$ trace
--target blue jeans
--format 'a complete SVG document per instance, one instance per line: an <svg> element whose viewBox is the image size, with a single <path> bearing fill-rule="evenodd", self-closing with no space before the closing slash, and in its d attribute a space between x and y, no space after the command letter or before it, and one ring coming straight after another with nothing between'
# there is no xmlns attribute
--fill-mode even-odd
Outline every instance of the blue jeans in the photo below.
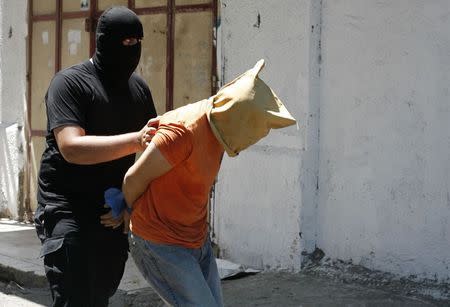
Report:
<svg viewBox="0 0 450 307"><path fill-rule="evenodd" d="M209 237L201 248L193 249L175 245L157 244L151 242L143 239L132 233L129 238L130 250L137 267L145 278L162 299L170 306L223 306L220 280L216 263L212 250Z"/></svg>

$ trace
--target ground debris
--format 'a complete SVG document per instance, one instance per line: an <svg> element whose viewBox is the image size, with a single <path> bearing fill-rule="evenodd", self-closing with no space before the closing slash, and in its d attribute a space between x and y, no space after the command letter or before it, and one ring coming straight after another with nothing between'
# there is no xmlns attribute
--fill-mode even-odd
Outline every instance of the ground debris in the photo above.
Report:
<svg viewBox="0 0 450 307"><path fill-rule="evenodd" d="M391 292L403 296L414 297L418 299L423 298L431 299L442 302L450 300L450 284L428 279L421 279L414 275L406 277L401 277L391 273L374 270L371 270L363 266L355 264L351 261L333 260L329 258L325 258L318 262L313 259L308 260L304 263L302 272L305 274L322 277L326 277L337 282L348 284L358 284L363 286L367 286Z"/></svg>
<svg viewBox="0 0 450 307"><path fill-rule="evenodd" d="M4 290L3 292L6 294L14 294L19 293L24 294L28 294L29 292L28 290L20 285L14 281L11 281L7 284L1 283L5 285L6 286L2 287Z"/></svg>

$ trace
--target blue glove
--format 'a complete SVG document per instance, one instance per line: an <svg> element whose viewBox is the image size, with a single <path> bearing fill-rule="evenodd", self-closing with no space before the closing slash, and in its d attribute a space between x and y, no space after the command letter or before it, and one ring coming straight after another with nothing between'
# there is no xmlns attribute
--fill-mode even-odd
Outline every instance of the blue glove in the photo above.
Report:
<svg viewBox="0 0 450 307"><path fill-rule="evenodd" d="M122 191L116 188L108 188L104 193L105 204L109 206L111 209L113 218L118 218L123 210L127 208L127 207Z"/></svg>

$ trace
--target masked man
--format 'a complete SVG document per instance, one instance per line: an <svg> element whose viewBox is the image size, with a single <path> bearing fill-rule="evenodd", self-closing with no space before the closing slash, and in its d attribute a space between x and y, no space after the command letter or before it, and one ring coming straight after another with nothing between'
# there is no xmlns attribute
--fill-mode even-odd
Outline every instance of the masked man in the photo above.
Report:
<svg viewBox="0 0 450 307"><path fill-rule="evenodd" d="M98 23L96 35L96 52L92 59L58 72L52 80L45 97L48 121L47 125L46 148L42 157L38 182L38 206L35 216L37 233L42 242L41 254L44 258L45 272L51 288L54 306L107 306L109 298L114 294L121 280L128 255L127 237L123 232L123 216L114 217L104 206L103 193L110 186L121 188L123 176L134 161L136 152L144 150L152 135L151 120L156 114L150 91L143 79L133 73L140 60L143 31L142 25L135 13L124 7L113 7L102 14Z"/></svg>

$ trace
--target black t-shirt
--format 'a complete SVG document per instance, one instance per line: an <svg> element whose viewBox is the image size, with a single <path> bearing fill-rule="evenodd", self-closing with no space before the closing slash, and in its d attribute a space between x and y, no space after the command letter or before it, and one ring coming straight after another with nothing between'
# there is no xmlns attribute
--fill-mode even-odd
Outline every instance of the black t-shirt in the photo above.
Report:
<svg viewBox="0 0 450 307"><path fill-rule="evenodd" d="M38 199L41 209L45 211L44 218L51 216L52 221L46 221L54 224L63 219L75 220L82 223L98 223L98 216L105 212L103 194L105 190L111 187L121 188L123 177L130 166L134 163L135 155L130 155L113 161L91 165L78 165L67 162L60 153L53 131L57 127L68 125L75 125L84 129L87 135L99 135L103 136L123 134L140 130L150 118L156 117L156 113L150 91L144 80L134 73L129 80L128 86L117 86L99 78L94 65L89 61L82 63L58 72L52 80L45 98L47 111L47 131L46 142L47 146L42 156L38 182Z"/></svg>

